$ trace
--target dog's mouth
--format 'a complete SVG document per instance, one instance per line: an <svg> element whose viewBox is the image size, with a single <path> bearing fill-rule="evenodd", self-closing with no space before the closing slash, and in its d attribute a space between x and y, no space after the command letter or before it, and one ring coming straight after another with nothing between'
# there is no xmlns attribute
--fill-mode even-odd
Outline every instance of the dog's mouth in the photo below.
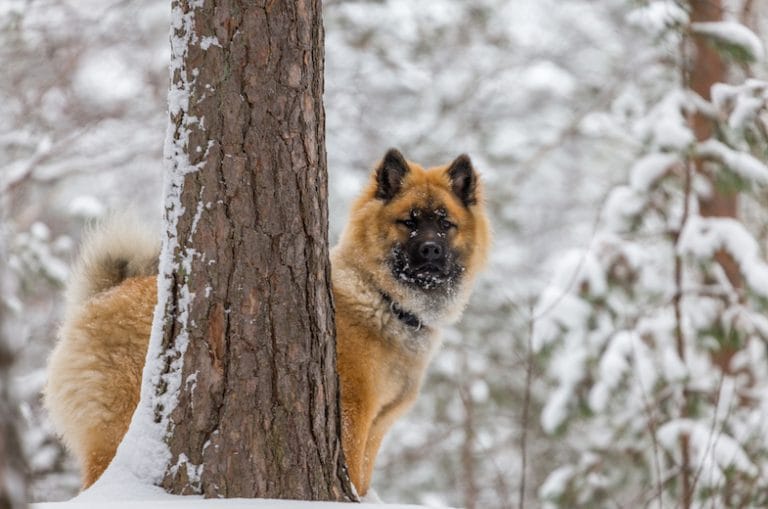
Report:
<svg viewBox="0 0 768 509"><path fill-rule="evenodd" d="M400 245L393 247L390 266L393 276L402 283L417 287L423 290L451 289L464 269L452 256L447 256L439 262L428 262L415 264Z"/></svg>

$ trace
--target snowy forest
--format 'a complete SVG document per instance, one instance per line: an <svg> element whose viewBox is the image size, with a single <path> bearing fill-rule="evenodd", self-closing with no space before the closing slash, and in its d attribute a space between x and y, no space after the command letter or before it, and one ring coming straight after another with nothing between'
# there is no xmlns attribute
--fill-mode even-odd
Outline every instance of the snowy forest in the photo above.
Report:
<svg viewBox="0 0 768 509"><path fill-rule="evenodd" d="M410 159L431 167L469 153L484 182L494 238L488 269L481 276L461 321L445 333L415 407L392 428L381 449L372 484L382 501L440 507L503 508L768 507L768 1L751 0L328 0L323 3L325 34L325 105L329 190L330 245L336 244L352 201L387 148L396 146ZM2 0L0 10L0 430L13 419L28 473L31 502L70 500L80 489L79 469L56 436L41 403L46 364L63 312L62 292L85 227L114 210L131 209L160 231L164 141L168 119L170 2L155 0Z"/></svg>

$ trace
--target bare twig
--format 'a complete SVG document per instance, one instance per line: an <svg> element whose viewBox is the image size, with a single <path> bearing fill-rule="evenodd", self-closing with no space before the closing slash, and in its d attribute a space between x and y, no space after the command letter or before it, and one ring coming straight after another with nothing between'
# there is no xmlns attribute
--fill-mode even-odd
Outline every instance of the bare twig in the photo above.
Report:
<svg viewBox="0 0 768 509"><path fill-rule="evenodd" d="M532 301L529 306L529 313L526 350L525 379L524 397L522 414L520 443L521 463L520 483L518 501L518 505L519 509L524 509L525 505L527 462L527 441L529 421L530 406L533 363L533 354L532 341L534 322L533 305Z"/></svg>
<svg viewBox="0 0 768 509"><path fill-rule="evenodd" d="M654 467L656 475L656 479L655 488L657 501L659 509L663 509L663 486L660 456L660 450L657 438L656 429L656 419L653 410L654 406L651 406L650 398L640 376L637 376L638 385L640 386L643 402L643 409L646 414L648 431L649 431L653 448L653 455ZM632 345L634 356L637 358L637 354L633 340Z"/></svg>
<svg viewBox="0 0 768 509"><path fill-rule="evenodd" d="M473 509L477 508L478 490L476 475L474 446L475 438L474 422L475 418L474 413L474 403L469 384L472 380L465 380L464 384L460 386L459 391L465 411L464 422L463 420L464 438L461 454L462 464L464 470L465 490L465 507L468 509ZM463 359L463 370L466 374L469 370L466 362L466 356Z"/></svg>
<svg viewBox="0 0 768 509"><path fill-rule="evenodd" d="M717 425L717 417L724 378L724 375L721 371L716 395L715 404L709 435L708 436L707 445L702 455L700 463L694 475L692 486L695 490L695 487L703 470L706 457L712 448L716 446L717 442L723 431L724 423L717 433L715 429ZM725 423L732 410L732 406L730 404L723 422Z"/></svg>

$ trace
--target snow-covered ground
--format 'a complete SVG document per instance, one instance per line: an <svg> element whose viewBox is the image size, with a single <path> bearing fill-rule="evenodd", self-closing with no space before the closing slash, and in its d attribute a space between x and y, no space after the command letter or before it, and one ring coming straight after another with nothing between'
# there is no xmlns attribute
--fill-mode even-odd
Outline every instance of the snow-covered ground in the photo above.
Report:
<svg viewBox="0 0 768 509"><path fill-rule="evenodd" d="M32 504L32 509L349 509L353 507L357 509L417 509L425 506L379 504L363 503L351 505L347 503L317 502L265 499L210 499L206 500L189 497L177 497L172 499L153 500L147 499L131 501L109 500L74 501L68 502Z"/></svg>

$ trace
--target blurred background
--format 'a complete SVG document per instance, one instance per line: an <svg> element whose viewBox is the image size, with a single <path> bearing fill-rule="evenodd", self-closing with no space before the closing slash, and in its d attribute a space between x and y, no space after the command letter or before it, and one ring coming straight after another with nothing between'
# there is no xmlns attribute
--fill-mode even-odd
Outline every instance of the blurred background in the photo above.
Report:
<svg viewBox="0 0 768 509"><path fill-rule="evenodd" d="M409 159L428 166L447 163L462 151L470 154L485 183L495 237L490 269L483 276L460 325L448 332L415 409L392 430L383 447L373 484L383 501L469 507L518 507L521 501L539 507L542 485L557 467L576 458L578 437L543 428L540 416L551 390L544 361L534 360L531 344L537 303L572 248L587 248L602 227L601 211L611 190L628 179L629 170L648 144L638 128L670 90L680 87L680 16L688 2L623 0L328 0L323 3L326 32L326 111L332 245L346 221L348 206L387 147L398 147ZM39 404L45 364L61 314L62 290L84 226L111 209L134 208L157 228L161 217L162 154L167 118L169 2L154 0L3 0L0 4L0 155L2 332L16 357L10 385L21 409L23 440L31 467L33 500L66 500L78 491L78 473L53 433ZM768 4L761 1L727 0L721 17L747 26L760 42L768 42ZM767 75L764 57L735 62L728 72L736 81ZM765 235L755 220L755 236L764 249Z"/></svg>

